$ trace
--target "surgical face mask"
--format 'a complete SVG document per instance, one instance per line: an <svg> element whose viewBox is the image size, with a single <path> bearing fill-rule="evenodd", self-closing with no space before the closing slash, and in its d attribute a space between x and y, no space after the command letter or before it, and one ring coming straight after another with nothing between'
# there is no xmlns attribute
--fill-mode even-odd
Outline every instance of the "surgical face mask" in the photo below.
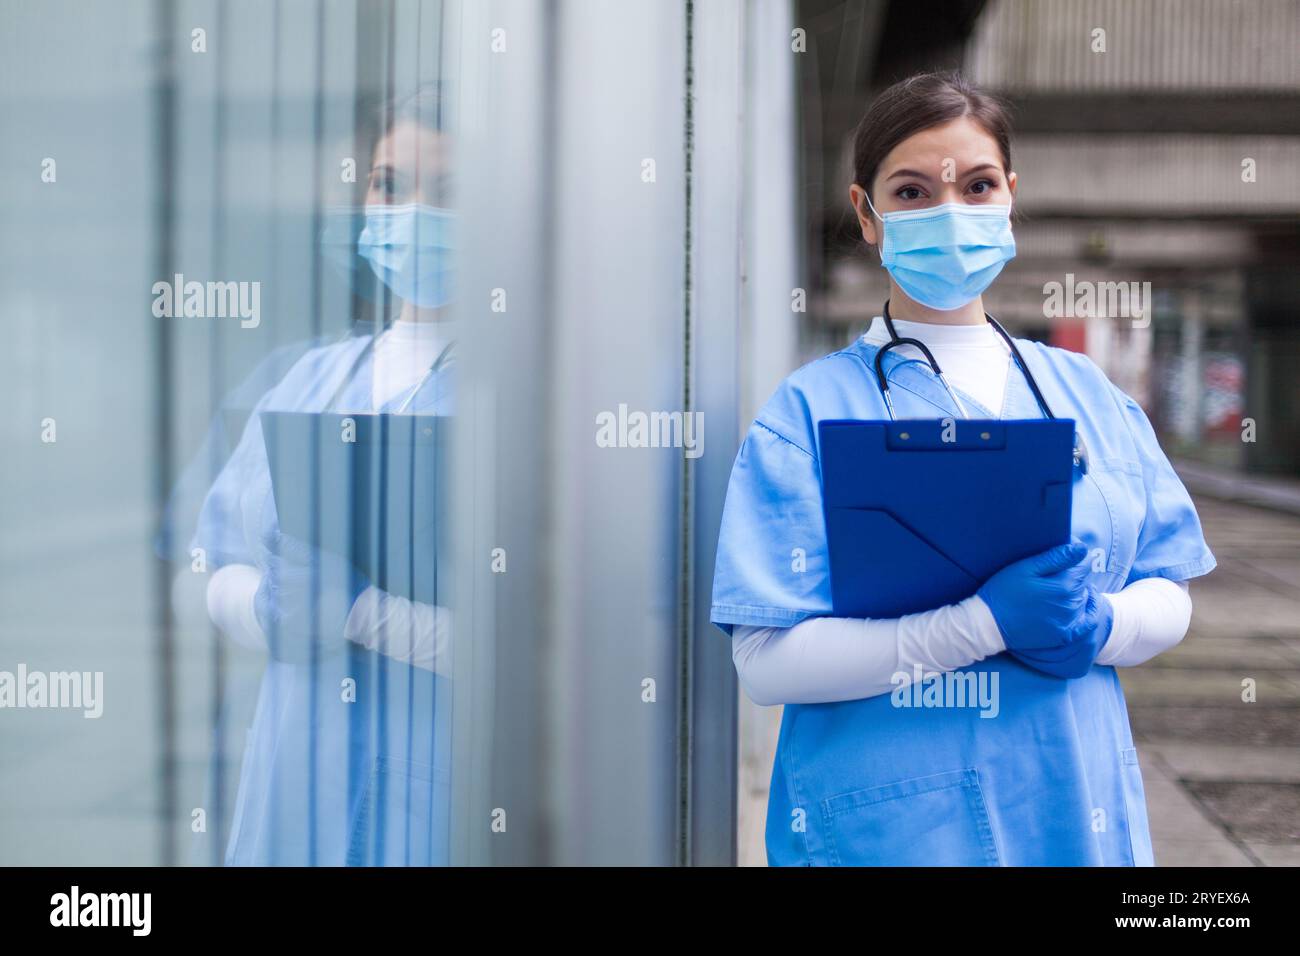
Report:
<svg viewBox="0 0 1300 956"><path fill-rule="evenodd" d="M889 212L881 216L866 198L871 211L881 220L884 234L880 249L882 265L902 290L915 301L932 309L947 311L959 308L981 295L1015 255L1015 245L1010 226L1010 205L971 205L960 203L947 203L929 208Z"/></svg>
<svg viewBox="0 0 1300 956"><path fill-rule="evenodd" d="M360 256L357 239L363 224L358 210L352 205L326 207L322 211L322 225L319 247L323 261L331 272L346 284L351 291L368 300L376 300L381 287L367 261Z"/></svg>
<svg viewBox="0 0 1300 956"><path fill-rule="evenodd" d="M369 262L376 275L397 297L423 308L437 308L450 301L452 294L452 256L456 238L457 214L449 209L411 203L400 205L370 205L366 207L365 226L358 239L358 250Z"/></svg>

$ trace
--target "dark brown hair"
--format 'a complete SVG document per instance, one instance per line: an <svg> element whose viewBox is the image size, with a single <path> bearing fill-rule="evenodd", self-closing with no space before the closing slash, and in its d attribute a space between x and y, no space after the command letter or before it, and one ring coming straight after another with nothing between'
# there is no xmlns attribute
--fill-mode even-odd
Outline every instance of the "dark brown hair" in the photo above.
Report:
<svg viewBox="0 0 1300 956"><path fill-rule="evenodd" d="M973 86L959 72L935 73L916 74L885 89L872 102L854 133L854 182L871 194L872 184L882 162L892 149L914 134L968 115L994 138L1000 150L1004 173L1009 173L1011 166L1010 144L1011 130L1009 110L1001 100Z"/></svg>
<svg viewBox="0 0 1300 956"><path fill-rule="evenodd" d="M383 103L379 108L380 128L384 134L390 133L401 122L411 122L424 129L436 132L445 132L448 128L448 118L446 114L446 99L443 85L437 81L429 81L407 94L393 97Z"/></svg>

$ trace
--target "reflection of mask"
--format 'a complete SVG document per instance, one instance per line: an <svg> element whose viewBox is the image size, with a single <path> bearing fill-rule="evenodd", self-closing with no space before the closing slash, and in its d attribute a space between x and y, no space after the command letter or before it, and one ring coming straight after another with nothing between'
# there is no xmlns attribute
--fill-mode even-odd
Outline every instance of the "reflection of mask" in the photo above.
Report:
<svg viewBox="0 0 1300 956"><path fill-rule="evenodd" d="M359 253L369 261L374 272L396 296L424 308L435 308L450 302L452 254L458 217L453 210L413 203L400 205L367 205L366 222L358 240Z"/></svg>
<svg viewBox="0 0 1300 956"><path fill-rule="evenodd" d="M357 237L362 225L359 209L353 206L343 205L323 208L320 247L322 259L334 274L347 284L351 291L367 299L374 300L378 284L364 260L358 254Z"/></svg>
<svg viewBox="0 0 1300 956"><path fill-rule="evenodd" d="M933 309L946 311L956 309L972 301L988 288L1016 252L1010 225L1010 205L972 205L961 203L948 203L928 208L889 212L880 217L884 228L881 263L901 289L916 302Z"/></svg>

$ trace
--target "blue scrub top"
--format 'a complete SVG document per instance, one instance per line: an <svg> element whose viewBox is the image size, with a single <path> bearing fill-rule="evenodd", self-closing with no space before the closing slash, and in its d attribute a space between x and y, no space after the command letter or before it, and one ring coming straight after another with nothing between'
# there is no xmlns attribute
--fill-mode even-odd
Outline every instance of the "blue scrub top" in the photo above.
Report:
<svg viewBox="0 0 1300 956"><path fill-rule="evenodd" d="M1095 665L1082 679L1064 680L1037 672L1004 653L955 672L948 685L995 691L996 709L956 698L903 693L837 703L785 705L771 785L766 835L769 863L780 865L1154 865L1142 781L1122 689L1114 667ZM741 445L730 478L718 545L711 617L728 635L735 624L787 627L832 610L821 493L817 423L829 419L881 420L888 417L871 365L878 348L861 339L792 373L763 407ZM1181 581L1210 572L1215 566L1191 499L1160 448L1146 414L1084 355L1016 339L1025 361L1056 416L1075 419L1088 453L1088 470L1074 469L1072 529L1094 555L1093 583L1106 593L1148 576ZM898 418L962 417L925 363L890 351L884 361ZM1003 407L995 413L959 391L972 417L1027 419L1043 416L1015 362L1010 365Z"/></svg>
<svg viewBox="0 0 1300 956"><path fill-rule="evenodd" d="M226 863L232 865L437 865L447 863L450 795L450 682L443 677L353 645L340 634L321 634L316 665L268 659L252 726L247 731ZM264 533L278 527L259 413L264 410L323 412L341 387L335 411L392 412L406 397L401 393L376 411L371 399L373 351L362 355L371 339L367 334L308 351L256 405L236 448L207 493L191 547L204 547L211 570L236 562L265 569ZM407 411L413 414L452 414L452 385L448 370L433 375L421 388Z"/></svg>

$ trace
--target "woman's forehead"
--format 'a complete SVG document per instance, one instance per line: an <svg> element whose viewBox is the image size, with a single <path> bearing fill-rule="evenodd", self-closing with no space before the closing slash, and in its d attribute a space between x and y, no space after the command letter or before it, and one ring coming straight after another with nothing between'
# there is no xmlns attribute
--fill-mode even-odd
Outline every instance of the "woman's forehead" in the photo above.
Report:
<svg viewBox="0 0 1300 956"><path fill-rule="evenodd" d="M887 176L896 169L906 166L928 174L940 173L949 160L962 169L987 164L1002 168L1001 152L995 139L989 132L969 117L961 118L917 132L894 147L882 162L878 175Z"/></svg>
<svg viewBox="0 0 1300 956"><path fill-rule="evenodd" d="M449 146L446 135L415 123L399 121L375 146L373 166L389 165L434 170L444 169L449 159Z"/></svg>

